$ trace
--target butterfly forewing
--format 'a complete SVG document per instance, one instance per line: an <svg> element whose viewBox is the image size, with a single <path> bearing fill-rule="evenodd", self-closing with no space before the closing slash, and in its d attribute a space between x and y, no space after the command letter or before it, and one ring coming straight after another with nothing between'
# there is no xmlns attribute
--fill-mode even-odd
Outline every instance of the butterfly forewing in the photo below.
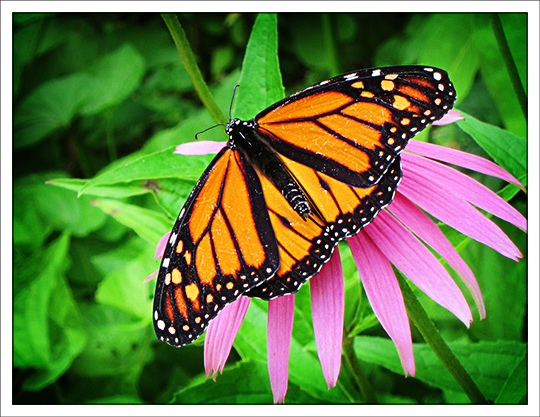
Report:
<svg viewBox="0 0 540 417"><path fill-rule="evenodd" d="M409 139L433 122L441 118L454 104L456 93L444 70L420 66L407 66L365 70L339 76L310 87L279 102L259 114L255 119L270 144L278 153L354 187L368 187L377 183L396 157L404 148Z"/></svg>
<svg viewBox="0 0 540 417"><path fill-rule="evenodd" d="M226 148L216 158L200 179L187 201L174 227L164 254L159 274L154 302L154 327L158 338L176 346L181 346L191 342L204 331L209 321L228 303L236 299L242 294L271 277L280 265L276 241L262 194L260 181L253 167L249 165L238 151Z"/></svg>

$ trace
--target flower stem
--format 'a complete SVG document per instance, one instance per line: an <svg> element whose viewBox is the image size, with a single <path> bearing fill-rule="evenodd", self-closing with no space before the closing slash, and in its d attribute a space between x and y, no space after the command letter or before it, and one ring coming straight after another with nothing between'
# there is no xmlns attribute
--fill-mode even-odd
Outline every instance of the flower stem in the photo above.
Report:
<svg viewBox="0 0 540 417"><path fill-rule="evenodd" d="M372 388L368 381L356 356L353 345L354 337L349 337L345 334L343 341L343 345L342 347L345 358L350 368L366 404L379 404Z"/></svg>
<svg viewBox="0 0 540 417"><path fill-rule="evenodd" d="M489 403L473 380L442 338L435 326L428 316L410 287L406 282L403 277L397 274L398 279L404 298L408 315L412 320L414 324L422 335L424 339L451 374L474 404L489 404Z"/></svg>
<svg viewBox="0 0 540 417"><path fill-rule="evenodd" d="M519 74L508 44L502 25L499 15L500 14L494 13L491 16L492 27L503 59L512 83L515 92L522 110L526 121L528 117L527 112L527 97L519 76Z"/></svg>
<svg viewBox="0 0 540 417"><path fill-rule="evenodd" d="M226 123L228 120L215 101L206 84L197 65L195 58L185 34L175 14L164 14L162 16L172 36L187 72L197 93L203 104L215 122L219 124Z"/></svg>

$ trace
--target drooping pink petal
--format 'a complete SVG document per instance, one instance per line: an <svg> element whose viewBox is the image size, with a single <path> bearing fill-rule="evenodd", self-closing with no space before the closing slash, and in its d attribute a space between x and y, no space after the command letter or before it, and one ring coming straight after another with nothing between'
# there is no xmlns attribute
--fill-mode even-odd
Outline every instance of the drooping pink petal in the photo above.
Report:
<svg viewBox="0 0 540 417"><path fill-rule="evenodd" d="M453 123L459 120L463 120L465 119L458 110L450 110L445 116L439 120L435 122L431 123L434 125L445 125Z"/></svg>
<svg viewBox="0 0 540 417"><path fill-rule="evenodd" d="M526 231L527 227L527 220L512 206L494 192L476 180L455 169L435 161L412 154L405 154L401 157L403 162L410 169L421 175L432 179L444 184L470 203Z"/></svg>
<svg viewBox="0 0 540 417"><path fill-rule="evenodd" d="M174 153L184 155L202 155L218 153L221 149L227 145L227 142L223 141L202 141L197 141L185 143L177 146Z"/></svg>
<svg viewBox="0 0 540 417"><path fill-rule="evenodd" d="M239 299L225 306L221 312L210 323L206 332L204 347L204 358L206 377L207 378L212 374L214 381L218 372L222 372L233 344L234 340L247 311L251 299L248 297L240 297Z"/></svg>
<svg viewBox="0 0 540 417"><path fill-rule="evenodd" d="M399 188L400 192L410 200L433 216L462 233L494 249L503 255L517 261L522 255L519 250L500 228L457 194L443 183L435 181L434 177L421 175L407 165L403 164L403 176Z"/></svg>
<svg viewBox="0 0 540 417"><path fill-rule="evenodd" d="M381 211L373 222L368 225L364 229L371 239L388 259L393 264L419 288L427 295L436 302L450 311L468 327L472 319L472 314L465 298L459 288L446 270L437 259L417 238L389 213L385 211Z"/></svg>
<svg viewBox="0 0 540 417"><path fill-rule="evenodd" d="M273 393L274 403L284 403L286 393L288 386L288 366L294 314L294 294L283 296L269 301L268 308L267 350L267 358L271 387Z"/></svg>
<svg viewBox="0 0 540 417"><path fill-rule="evenodd" d="M485 319L485 307L480 289L477 281L473 273L446 237L433 221L414 204L398 191L392 203L387 209L395 216L408 228L426 243L430 246L443 258L449 263L462 279L471 293L478 308L481 319Z"/></svg>
<svg viewBox="0 0 540 417"><path fill-rule="evenodd" d="M158 276L159 270L157 270L153 272L147 277L146 276L145 280L141 283L144 284L152 280Z"/></svg>
<svg viewBox="0 0 540 417"><path fill-rule="evenodd" d="M406 150L426 157L449 163L501 179L514 184L523 189L523 185L514 177L498 165L493 162L479 156L467 153L459 150L438 145L415 140L411 140L408 144Z"/></svg>
<svg viewBox="0 0 540 417"><path fill-rule="evenodd" d="M389 261L363 230L359 234L348 239L349 244L363 284L368 299L379 321L396 346L405 374L415 376L415 367L411 335L409 322L401 290Z"/></svg>
<svg viewBox="0 0 540 417"><path fill-rule="evenodd" d="M317 350L323 373L329 389L335 386L340 372L344 316L344 294L343 273L339 251L336 249L331 259L323 267L319 273L310 280L312 315Z"/></svg>
<svg viewBox="0 0 540 417"><path fill-rule="evenodd" d="M171 232L167 232L169 233L164 234L160 240L159 241L156 248L154 259L161 258L162 258L168 241L171 234Z"/></svg>

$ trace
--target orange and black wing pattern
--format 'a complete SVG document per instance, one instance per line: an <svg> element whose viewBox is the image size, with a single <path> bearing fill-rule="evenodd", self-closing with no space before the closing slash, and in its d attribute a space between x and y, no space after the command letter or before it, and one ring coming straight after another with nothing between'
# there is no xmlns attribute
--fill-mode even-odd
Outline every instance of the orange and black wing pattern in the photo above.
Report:
<svg viewBox="0 0 540 417"><path fill-rule="evenodd" d="M401 178L400 154L410 138L451 110L456 97L455 91L445 71L436 68L420 66L401 66L356 71L324 81L281 100L249 121L231 120L226 127L229 140L198 181L174 225L160 267L154 302L154 328L159 339L175 346L182 346L195 340L224 306L242 295L270 299L295 292L329 260L338 242L355 234L373 219L380 210L391 202Z"/></svg>
<svg viewBox="0 0 540 417"><path fill-rule="evenodd" d="M192 342L204 331L209 321L228 303L235 300L244 292L274 275L279 266L279 255L276 241L262 193L260 181L254 169L239 152L226 147L216 157L199 180L189 197L174 226L163 256L156 287L154 302L154 327L158 338L172 345L179 346Z"/></svg>
<svg viewBox="0 0 540 417"><path fill-rule="evenodd" d="M366 188L352 187L298 163L288 160L286 165L301 183L305 193L309 195L313 204L319 209L317 214L304 219L292 209L281 193L265 179L261 179L271 221L278 244L280 259L280 267L274 276L264 283L253 288L244 295L268 300L284 295L296 292L305 281L315 275L330 258L336 245L339 241L357 234L361 229L372 221L379 211L392 201L401 176L400 156L398 156L378 184Z"/></svg>
<svg viewBox="0 0 540 417"><path fill-rule="evenodd" d="M272 148L286 157L355 187L367 187L377 183L394 159L405 147L409 139L445 114L451 109L456 98L455 90L445 71L433 67L417 66L402 66L362 70L332 78L305 89L282 100L260 113L255 119L259 129Z"/></svg>

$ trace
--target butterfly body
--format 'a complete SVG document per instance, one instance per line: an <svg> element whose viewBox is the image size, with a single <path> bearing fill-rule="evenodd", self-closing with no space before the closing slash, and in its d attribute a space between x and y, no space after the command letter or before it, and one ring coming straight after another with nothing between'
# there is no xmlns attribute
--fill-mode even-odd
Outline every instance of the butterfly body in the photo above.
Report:
<svg viewBox="0 0 540 417"><path fill-rule="evenodd" d="M260 134L255 120L247 121L242 121L239 119L233 119L226 125L226 131L229 137L228 147L239 151L245 156L252 166L257 167L258 171L272 182L281 193L295 211L304 218L312 212L307 199L296 180L288 170L278 155L265 140L264 136Z"/></svg>
<svg viewBox="0 0 540 417"><path fill-rule="evenodd" d="M455 91L445 71L420 65L363 70L332 78L305 89L278 102L248 121L233 119L225 126L229 140L202 175L180 213L171 233L160 267L154 302L154 328L159 339L175 346L182 346L195 340L224 306L243 295L267 300L297 291L304 282L317 273L330 258L338 242L355 234L372 220L380 210L391 202L401 177L400 154L410 138L434 121L440 119L452 106L455 100Z"/></svg>

